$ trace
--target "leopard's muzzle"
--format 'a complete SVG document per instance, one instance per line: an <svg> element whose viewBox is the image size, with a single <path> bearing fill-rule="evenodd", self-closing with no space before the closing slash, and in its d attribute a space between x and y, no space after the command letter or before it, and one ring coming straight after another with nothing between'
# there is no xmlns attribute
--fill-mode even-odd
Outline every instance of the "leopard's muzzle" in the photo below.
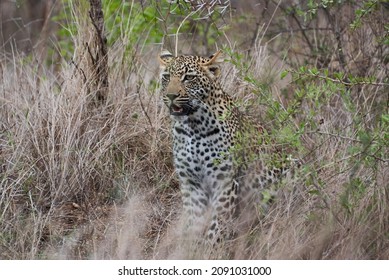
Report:
<svg viewBox="0 0 389 280"><path fill-rule="evenodd" d="M187 115L191 113L192 109L189 98L183 97L178 94L172 93L168 93L164 98L164 103L168 106L170 114L174 116L180 116Z"/></svg>

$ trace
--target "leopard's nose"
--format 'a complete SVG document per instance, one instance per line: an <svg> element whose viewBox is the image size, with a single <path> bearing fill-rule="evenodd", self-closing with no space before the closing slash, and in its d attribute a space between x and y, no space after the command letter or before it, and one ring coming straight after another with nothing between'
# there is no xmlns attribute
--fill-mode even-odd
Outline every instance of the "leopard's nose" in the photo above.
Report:
<svg viewBox="0 0 389 280"><path fill-rule="evenodd" d="M177 93L167 93L166 95L171 102L172 102L180 95Z"/></svg>

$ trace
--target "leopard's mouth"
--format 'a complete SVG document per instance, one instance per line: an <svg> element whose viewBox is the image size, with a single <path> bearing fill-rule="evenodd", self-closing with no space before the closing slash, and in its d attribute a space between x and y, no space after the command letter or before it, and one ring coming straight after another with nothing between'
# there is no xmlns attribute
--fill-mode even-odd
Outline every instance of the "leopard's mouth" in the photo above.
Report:
<svg viewBox="0 0 389 280"><path fill-rule="evenodd" d="M178 106L174 104L171 104L170 107L170 114L176 116L180 116L187 115L189 113L189 109L185 106Z"/></svg>

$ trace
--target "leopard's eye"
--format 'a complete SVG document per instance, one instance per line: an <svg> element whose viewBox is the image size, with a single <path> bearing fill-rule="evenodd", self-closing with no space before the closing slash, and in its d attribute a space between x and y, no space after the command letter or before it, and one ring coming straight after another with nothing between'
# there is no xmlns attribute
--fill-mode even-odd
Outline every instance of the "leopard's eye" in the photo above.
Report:
<svg viewBox="0 0 389 280"><path fill-rule="evenodd" d="M162 80L167 81L171 80L170 79L170 74L168 73L163 73L162 76Z"/></svg>
<svg viewBox="0 0 389 280"><path fill-rule="evenodd" d="M188 73L184 75L183 79L184 83L186 81L193 81L196 77L198 75L194 74L192 74Z"/></svg>

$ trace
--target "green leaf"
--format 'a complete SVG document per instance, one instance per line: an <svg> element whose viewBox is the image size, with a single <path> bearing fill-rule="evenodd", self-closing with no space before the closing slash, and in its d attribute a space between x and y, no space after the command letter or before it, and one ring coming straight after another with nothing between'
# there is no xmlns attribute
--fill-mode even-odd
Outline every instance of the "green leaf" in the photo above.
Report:
<svg viewBox="0 0 389 280"><path fill-rule="evenodd" d="M321 193L317 190L315 189L313 190L309 190L308 193L314 195L318 195Z"/></svg>
<svg viewBox="0 0 389 280"><path fill-rule="evenodd" d="M289 71L287 70L283 70L285 71L282 71L280 76L282 80L283 79L289 74Z"/></svg>
<svg viewBox="0 0 389 280"><path fill-rule="evenodd" d="M315 68L311 68L313 69L309 69L308 72L313 75L315 76L319 75L319 71Z"/></svg>
<svg viewBox="0 0 389 280"><path fill-rule="evenodd" d="M382 117L381 117L384 124L389 123L389 114L383 114Z"/></svg>
<svg viewBox="0 0 389 280"><path fill-rule="evenodd" d="M371 142L371 135L369 133L365 132L360 132L359 135L359 140L365 145L369 145Z"/></svg>

